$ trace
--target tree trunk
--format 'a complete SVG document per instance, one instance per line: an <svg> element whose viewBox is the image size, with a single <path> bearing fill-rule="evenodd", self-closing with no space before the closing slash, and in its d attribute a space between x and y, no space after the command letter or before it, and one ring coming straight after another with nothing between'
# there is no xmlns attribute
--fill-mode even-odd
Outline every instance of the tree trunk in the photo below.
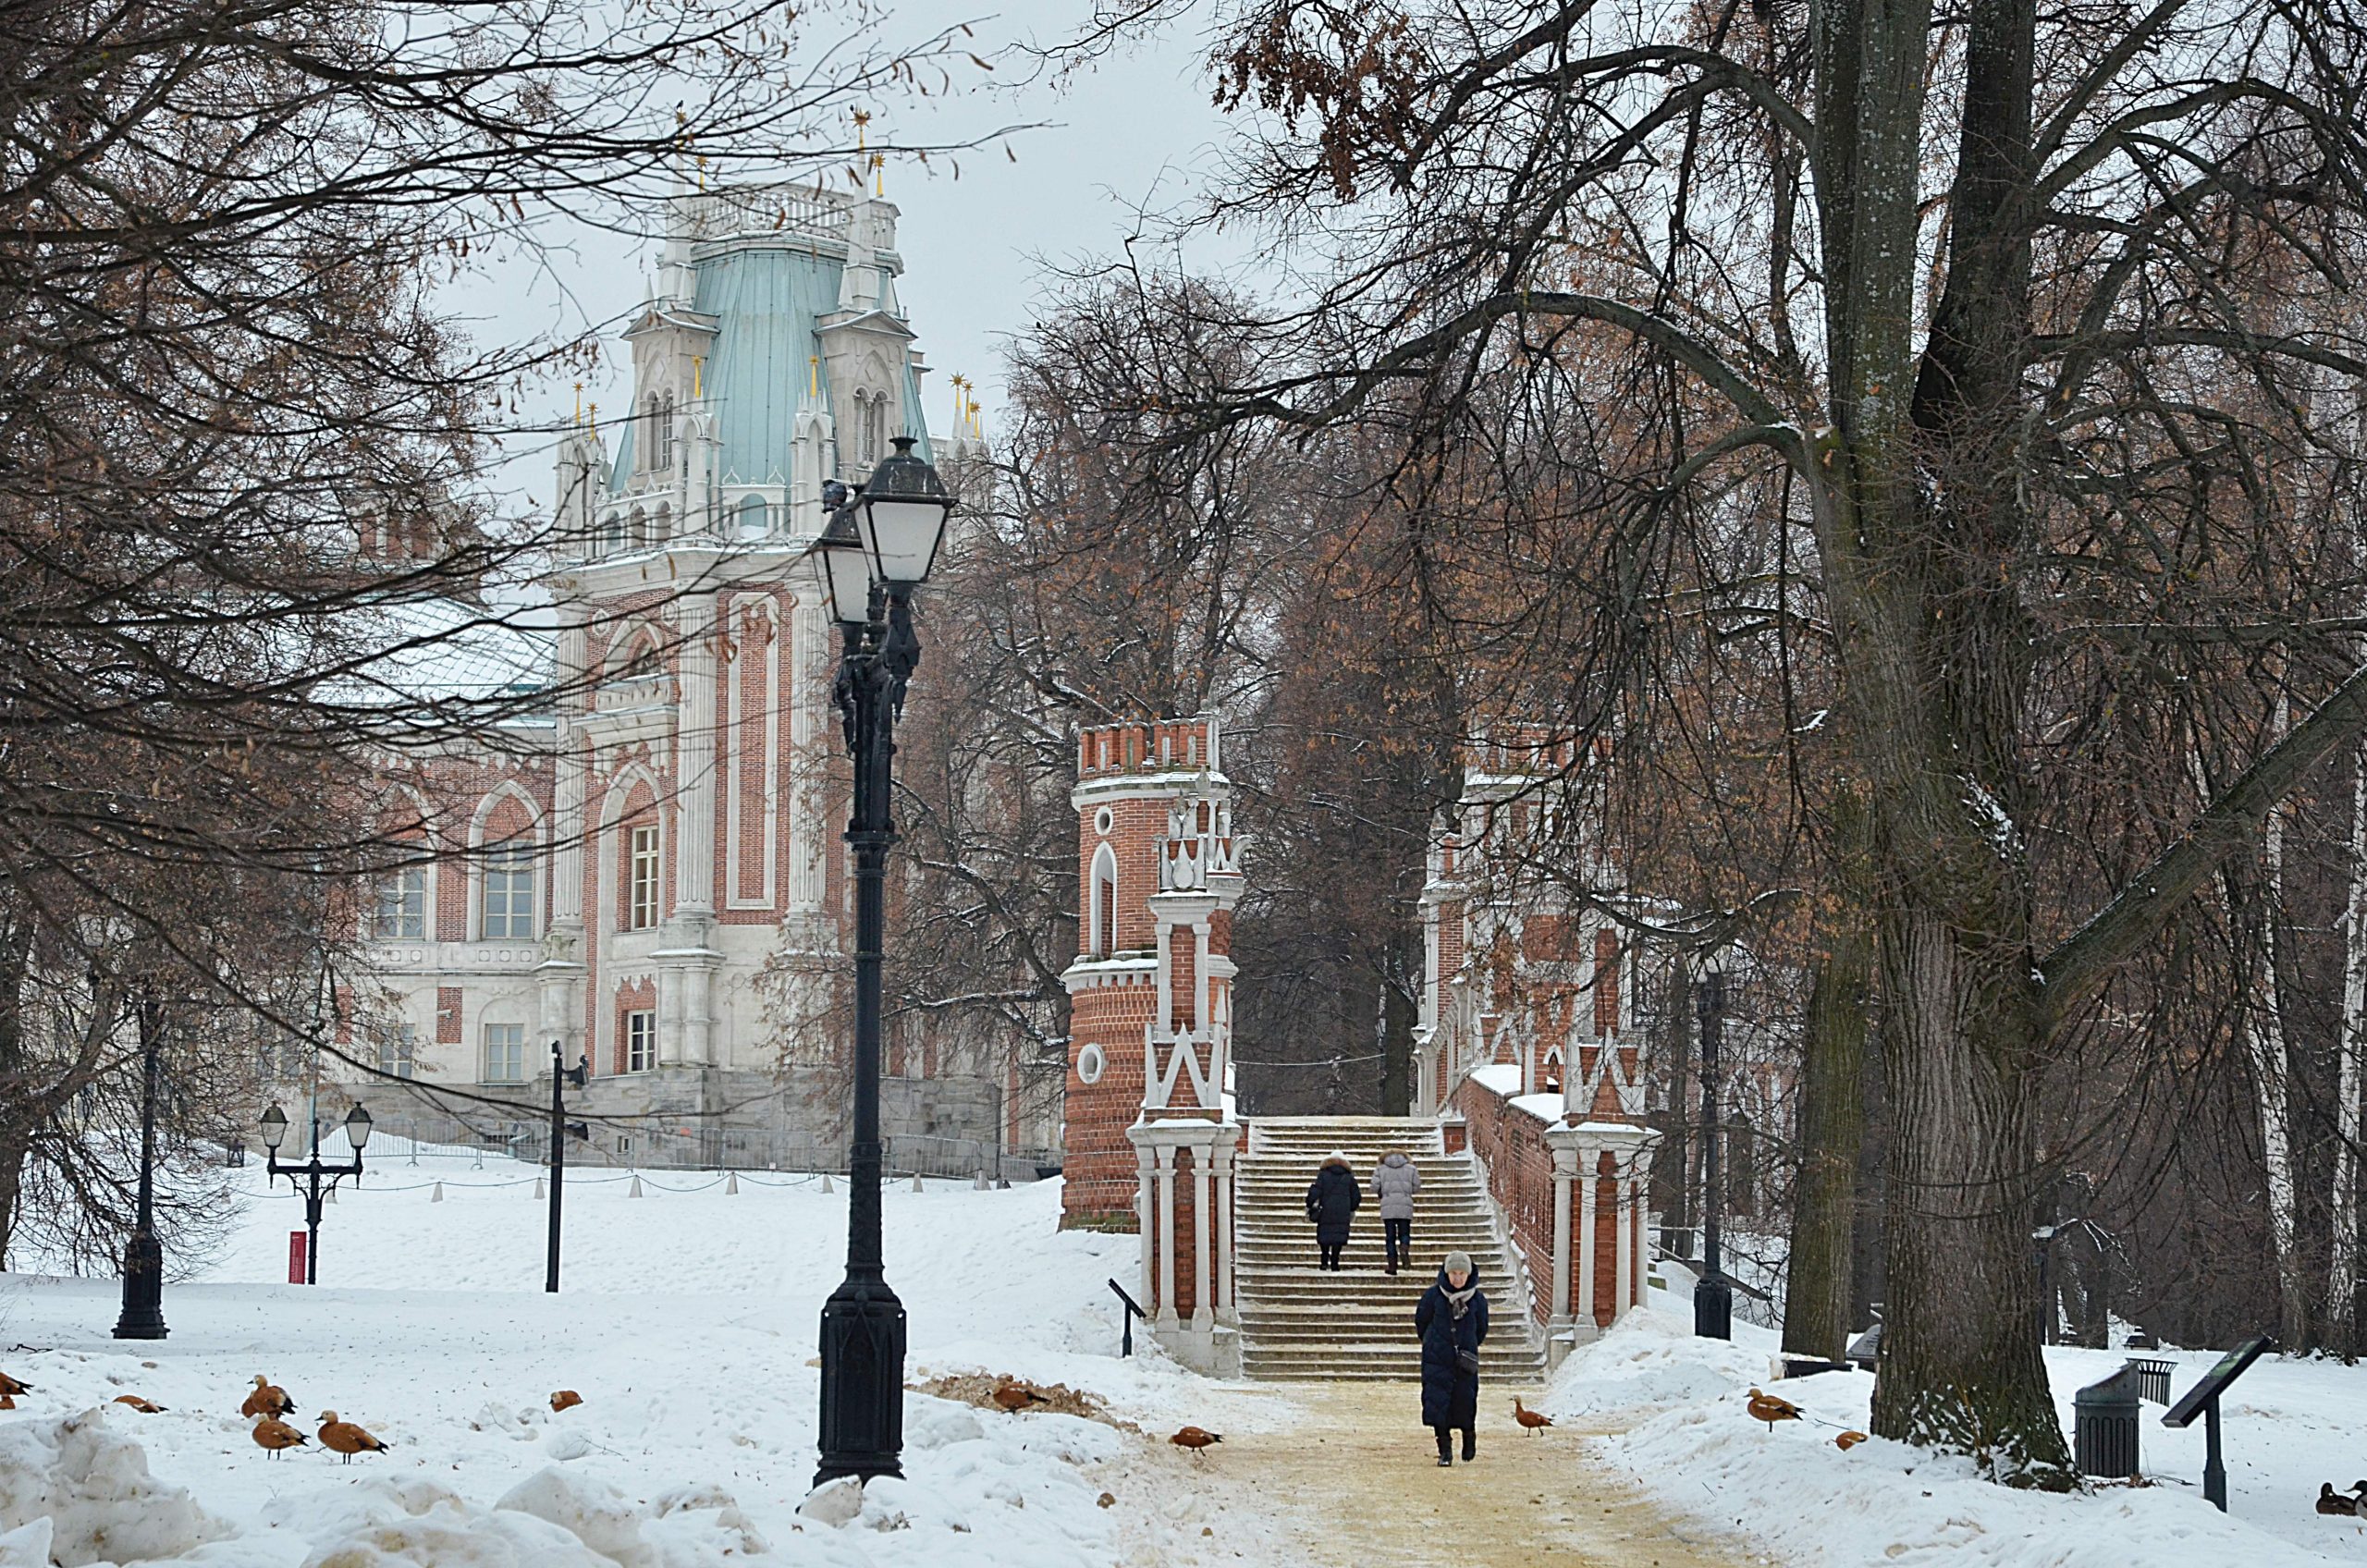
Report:
<svg viewBox="0 0 2367 1568"><path fill-rule="evenodd" d="M1409 1115L1412 1102L1414 1050L1413 1033L1418 1016L1415 999L1401 986L1385 977L1381 984L1381 1051L1382 1057L1381 1115L1398 1117Z"/></svg>
<svg viewBox="0 0 2367 1568"><path fill-rule="evenodd" d="M1890 1138L1881 1032L1873 1031L1866 1043L1858 1091L1862 1126L1855 1179L1856 1211L1849 1319L1854 1330L1872 1325L1876 1305L1888 1303L1884 1260L1887 1212L1885 1181Z"/></svg>
<svg viewBox="0 0 2367 1568"><path fill-rule="evenodd" d="M1858 1158L1864 1123L1859 1084L1863 1075L1873 958L1871 933L1862 929L1844 932L1817 963L1807 1010L1805 1050L1799 1090L1799 1157L1791 1231L1782 1342L1784 1352L1835 1362L1843 1357L1849 1336Z"/></svg>
<svg viewBox="0 0 2367 1568"><path fill-rule="evenodd" d="M2310 1320L2307 1287L2298 1232L2298 1194L2291 1133L2289 1055L2284 1021L2277 933L2283 904L2284 818L2280 811L2270 815L2263 845L2263 894L2261 910L2261 960L2265 985L2243 1007L2244 1035L2261 1124L2263 1168L2272 1244L2278 1284L2281 1347L2298 1352L2309 1344Z"/></svg>
<svg viewBox="0 0 2367 1568"><path fill-rule="evenodd" d="M2367 753L2355 756L2346 929L2345 983L2337 1035L2336 1138L2329 1205L2329 1259L2327 1297L2324 1316L2324 1340L2326 1349L2348 1359L2358 1354L2357 1312L2358 1260L2360 1235L2358 1199L2358 1147L2361 1131L2361 1060L2367 1049Z"/></svg>

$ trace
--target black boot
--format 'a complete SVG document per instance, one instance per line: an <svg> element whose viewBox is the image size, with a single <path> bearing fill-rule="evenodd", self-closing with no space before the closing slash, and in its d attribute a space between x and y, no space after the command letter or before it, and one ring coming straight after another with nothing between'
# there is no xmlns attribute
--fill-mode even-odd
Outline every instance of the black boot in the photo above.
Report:
<svg viewBox="0 0 2367 1568"><path fill-rule="evenodd" d="M1474 1460L1476 1449L1476 1431L1474 1427L1467 1427L1463 1429L1462 1458L1466 1464Z"/></svg>
<svg viewBox="0 0 2367 1568"><path fill-rule="evenodd" d="M1453 1464L1450 1428L1441 1427L1435 1429L1438 1454L1437 1463L1440 1467L1451 1467Z"/></svg>

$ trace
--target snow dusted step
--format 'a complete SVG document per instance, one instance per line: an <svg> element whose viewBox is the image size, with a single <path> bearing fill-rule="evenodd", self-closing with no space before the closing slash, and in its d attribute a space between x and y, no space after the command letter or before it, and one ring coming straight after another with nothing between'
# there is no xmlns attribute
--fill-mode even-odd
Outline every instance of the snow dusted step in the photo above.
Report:
<svg viewBox="0 0 2367 1568"><path fill-rule="evenodd" d="M1446 1251L1470 1253L1496 1307L1490 1341L1482 1350L1482 1377L1500 1384L1533 1384L1544 1374L1541 1348L1533 1343L1525 1312L1506 1300L1511 1273L1499 1243L1491 1202L1468 1156L1447 1156L1435 1121L1360 1117L1257 1120L1250 1123L1246 1149L1238 1158L1234 1203L1236 1280L1244 1373L1252 1378L1300 1380L1417 1380L1420 1345L1411 1327L1414 1311ZM1384 1152L1406 1152L1422 1178L1414 1227L1417 1264L1393 1277L1384 1273L1381 1221L1369 1199L1357 1215L1339 1272L1318 1270L1312 1231L1304 1215L1305 1192L1325 1158L1335 1150L1346 1154L1363 1184Z"/></svg>

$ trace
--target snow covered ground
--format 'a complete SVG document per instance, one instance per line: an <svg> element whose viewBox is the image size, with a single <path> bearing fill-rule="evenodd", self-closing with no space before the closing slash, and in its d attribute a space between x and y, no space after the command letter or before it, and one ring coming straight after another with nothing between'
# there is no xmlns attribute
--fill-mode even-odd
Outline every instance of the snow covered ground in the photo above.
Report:
<svg viewBox="0 0 2367 1568"><path fill-rule="evenodd" d="M874 1485L859 1515L838 1524L801 1513L815 1466L816 1317L843 1258L845 1196L799 1177L643 1176L589 1170L570 1181L564 1294L541 1292L544 1217L530 1169L435 1159L387 1163L325 1213L320 1288L279 1284L300 1205L251 1174L248 1214L219 1256L166 1295L171 1339L150 1346L115 1341L116 1282L0 1276L0 1368L37 1386L0 1420L0 1568L163 1562L248 1568L1250 1568L1362 1560L1320 1463L1282 1496L1238 1465L1194 1461L1159 1439L1183 1421L1239 1434L1294 1430L1305 1408L1286 1390L1211 1384L1149 1352L1121 1362L1110 1276L1131 1277L1134 1238L1055 1231L1059 1187L891 1186L885 1196L889 1276L911 1312L912 1378L981 1369L1091 1390L1145 1430L1052 1413L1011 1416L916 1393L907 1399L906 1480ZM1975 1478L1971 1466L1874 1439L1842 1452L1830 1440L1838 1427L1865 1428L1870 1378L1839 1375L1781 1385L1817 1419L1764 1430L1743 1412L1744 1389L1766 1385L1774 1336L1739 1324L1734 1345L1699 1341L1658 1304L1564 1366L1546 1403L1567 1436L1626 1427L1592 1447L1666 1505L1689 1540L1721 1536L1748 1558L1821 1568L2258 1568L2367 1562L2367 1523L2313 1513L2317 1483L2367 1477L2367 1368L2263 1360L2236 1387L2226 1414L2232 1517L2201 1501L2201 1431L2170 1432L2149 1405L2141 1433L2148 1486L2064 1498L2009 1492ZM288 1388L306 1432L331 1407L395 1446L346 1466L313 1450L267 1460L235 1411L256 1372ZM2050 1352L2067 1428L2073 1389L2118 1366L2117 1353ZM108 1403L125 1391L170 1407L153 1416ZM2181 1390L2214 1357L2175 1354ZM554 1416L546 1396L565 1387L585 1403ZM1599 1472L1591 1459L1569 1470L1574 1496Z"/></svg>
<svg viewBox="0 0 2367 1568"><path fill-rule="evenodd" d="M2345 1489L2367 1473L2367 1366L2264 1357L2230 1391L2222 1408L2231 1513L2222 1516L2200 1496L2204 1430L2165 1428L2159 1406L2143 1405L2140 1438L2145 1487L2100 1486L2085 1497L2015 1492L1977 1478L1972 1464L1875 1439L1841 1452L1832 1442L1839 1429L1867 1430L1871 1376L1832 1374L1772 1385L1768 1376L1779 1336L1737 1323L1732 1345L1691 1338L1688 1304L1661 1303L1569 1359L1558 1373L1545 1408L1572 1427L1650 1409L1637 1425L1600 1442L1607 1456L1648 1483L1668 1506L1789 1562L1834 1568L2283 1568L2287 1564L2367 1563L2367 1520L2321 1517L2312 1509L2321 1481ZM2067 1434L2076 1389L2120 1367L2124 1354L2054 1348L2046 1354ZM1811 1419L1766 1428L1745 1413L1746 1390L1755 1385L1798 1403ZM2171 1381L2175 1398L2217 1358L2217 1352L2163 1353L2179 1366Z"/></svg>
<svg viewBox="0 0 2367 1568"><path fill-rule="evenodd" d="M817 1313L841 1273L846 1206L810 1179L763 1175L727 1194L722 1179L681 1172L644 1178L637 1199L624 1175L589 1171L569 1182L564 1293L542 1293L545 1210L528 1170L432 1161L384 1168L325 1212L319 1288L284 1285L288 1232L302 1217L286 1187L251 1200L243 1226L195 1280L167 1287L168 1341L145 1346L115 1341L116 1283L0 1276L0 1368L36 1386L0 1424L0 1565L163 1561L270 1568L719 1568L726 1563L1076 1566L1238 1560L1199 1532L1224 1513L1198 1495L1187 1456L1101 1421L1036 1412L1016 1417L918 1394L907 1400L906 1480L870 1487L860 1517L839 1525L799 1514L816 1466ZM1057 1183L989 1192L901 1184L885 1198L889 1276L911 1313L911 1378L976 1369L1090 1388L1159 1436L1183 1420L1241 1426L1277 1407L1270 1396L1218 1390L1153 1354L1121 1362L1110 1276L1131 1273L1134 1238L1056 1231ZM313 1450L267 1459L236 1411L257 1372L288 1388L306 1433L328 1407L394 1446L347 1466ZM108 1403L125 1391L168 1407L148 1415ZM554 1416L546 1398L565 1387L585 1403Z"/></svg>

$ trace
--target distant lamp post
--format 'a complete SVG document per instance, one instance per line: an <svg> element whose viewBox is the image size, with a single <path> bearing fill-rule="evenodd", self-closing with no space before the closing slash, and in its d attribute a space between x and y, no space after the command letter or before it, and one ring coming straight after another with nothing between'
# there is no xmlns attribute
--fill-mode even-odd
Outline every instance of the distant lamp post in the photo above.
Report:
<svg viewBox="0 0 2367 1568"><path fill-rule="evenodd" d="M574 1068L563 1068L563 1044L556 1039L551 1042L552 1084L549 1166L550 1175L546 1292L556 1293L559 1287L562 1196L565 1139L570 1134L588 1139L588 1124L583 1121L568 1122L563 1116L562 1084L570 1084L581 1091L589 1081L588 1054Z"/></svg>
<svg viewBox="0 0 2367 1568"><path fill-rule="evenodd" d="M267 1152L267 1178L288 1177L293 1189L306 1196L307 1245L305 1262L306 1284L317 1283L318 1231L325 1194L334 1190L339 1180L362 1174L362 1152L372 1130L372 1119L365 1108L356 1102L343 1123L353 1153L350 1161L327 1165L320 1158L318 1121L313 1122L311 1157L302 1165L282 1164L276 1157L288 1131L288 1118L276 1104L270 1106L259 1120Z"/></svg>
<svg viewBox="0 0 2367 1568"><path fill-rule="evenodd" d="M164 1028L160 1007L144 1002L139 1014L142 1050L141 1121L135 1226L126 1246L122 1280L122 1306L112 1337L127 1340L162 1340L169 1334L161 1308L162 1254L153 1221L153 1170L155 1158L155 1121Z"/></svg>
<svg viewBox="0 0 2367 1568"><path fill-rule="evenodd" d="M879 1119L885 868L896 835L890 814L894 726L921 651L910 616L912 593L930 575L954 500L931 465L913 454L914 438L899 436L892 454L834 511L815 547L842 637L842 655L833 692L854 773L852 811L845 839L852 852L856 901L853 1096L846 1276L823 1308L821 1326L821 1413L817 1485L844 1476L901 1476L902 1374L907 1315L884 1277Z"/></svg>
<svg viewBox="0 0 2367 1568"><path fill-rule="evenodd" d="M1721 971L1708 970L1698 979L1695 1000L1701 1043L1704 1121L1702 1147L1704 1269L1693 1293L1696 1337L1731 1340L1732 1286L1721 1268L1719 1226L1723 1201L1721 1163L1722 1126L1718 1053L1726 998L1725 977Z"/></svg>

